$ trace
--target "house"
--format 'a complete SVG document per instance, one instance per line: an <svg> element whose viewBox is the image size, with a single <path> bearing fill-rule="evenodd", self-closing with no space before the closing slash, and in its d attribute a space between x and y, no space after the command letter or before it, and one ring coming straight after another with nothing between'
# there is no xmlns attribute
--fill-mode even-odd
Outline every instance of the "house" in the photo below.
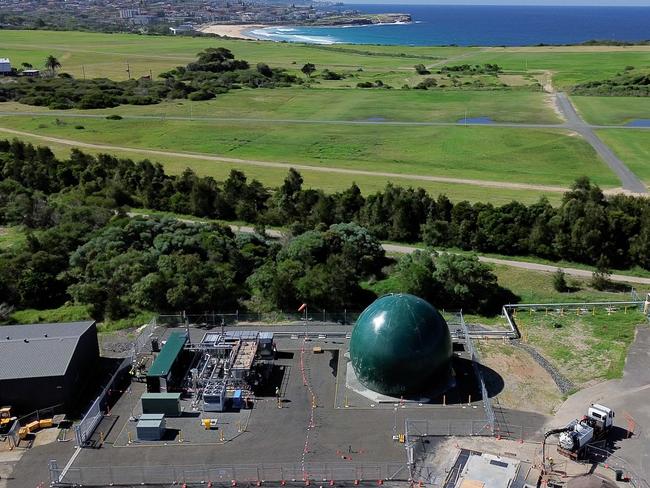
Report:
<svg viewBox="0 0 650 488"><path fill-rule="evenodd" d="M6 75L12 73L12 69L10 60L7 58L0 58L0 75Z"/></svg>

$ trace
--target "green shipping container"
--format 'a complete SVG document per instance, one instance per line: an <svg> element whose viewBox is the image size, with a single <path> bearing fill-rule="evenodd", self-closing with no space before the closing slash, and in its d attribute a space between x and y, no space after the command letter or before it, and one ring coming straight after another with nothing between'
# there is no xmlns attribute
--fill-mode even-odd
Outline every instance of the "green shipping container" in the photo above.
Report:
<svg viewBox="0 0 650 488"><path fill-rule="evenodd" d="M144 393L141 398L142 408L143 414L163 414L167 416L178 416L181 414L180 399L181 393Z"/></svg>

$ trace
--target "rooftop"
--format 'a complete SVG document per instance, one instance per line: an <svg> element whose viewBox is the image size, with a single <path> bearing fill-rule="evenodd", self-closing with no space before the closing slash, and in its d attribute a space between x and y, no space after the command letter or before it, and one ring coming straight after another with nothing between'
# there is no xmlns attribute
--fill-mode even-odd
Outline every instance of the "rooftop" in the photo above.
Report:
<svg viewBox="0 0 650 488"><path fill-rule="evenodd" d="M173 332L169 337L148 372L148 376L159 377L167 375L183 348L187 340L187 334L184 332Z"/></svg>
<svg viewBox="0 0 650 488"><path fill-rule="evenodd" d="M4 326L0 327L0 380L39 377L59 376L64 375L81 335L94 325L94 321L81 322Z"/></svg>

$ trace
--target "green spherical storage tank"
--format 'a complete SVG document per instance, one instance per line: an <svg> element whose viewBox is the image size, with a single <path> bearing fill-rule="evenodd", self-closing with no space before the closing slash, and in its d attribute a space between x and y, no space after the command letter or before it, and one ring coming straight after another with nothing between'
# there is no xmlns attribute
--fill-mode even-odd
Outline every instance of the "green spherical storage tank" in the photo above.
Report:
<svg viewBox="0 0 650 488"><path fill-rule="evenodd" d="M365 309L358 319L352 332L349 349L352 366L359 381L366 387L372 390L389 396L422 395L444 388L449 384L451 370L452 344L449 330L445 320L434 307L424 300L410 294L389 294L378 299Z"/></svg>

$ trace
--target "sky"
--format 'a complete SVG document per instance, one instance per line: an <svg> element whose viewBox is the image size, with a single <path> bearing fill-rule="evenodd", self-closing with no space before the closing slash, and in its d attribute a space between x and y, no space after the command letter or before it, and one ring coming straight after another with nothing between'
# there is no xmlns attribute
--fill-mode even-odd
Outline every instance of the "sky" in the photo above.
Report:
<svg viewBox="0 0 650 488"><path fill-rule="evenodd" d="M650 0L408 0L401 2L394 0L344 0L344 3L353 4L386 4L399 5L434 4L457 5L534 5L557 6L573 6L577 5L586 6L650 6Z"/></svg>

